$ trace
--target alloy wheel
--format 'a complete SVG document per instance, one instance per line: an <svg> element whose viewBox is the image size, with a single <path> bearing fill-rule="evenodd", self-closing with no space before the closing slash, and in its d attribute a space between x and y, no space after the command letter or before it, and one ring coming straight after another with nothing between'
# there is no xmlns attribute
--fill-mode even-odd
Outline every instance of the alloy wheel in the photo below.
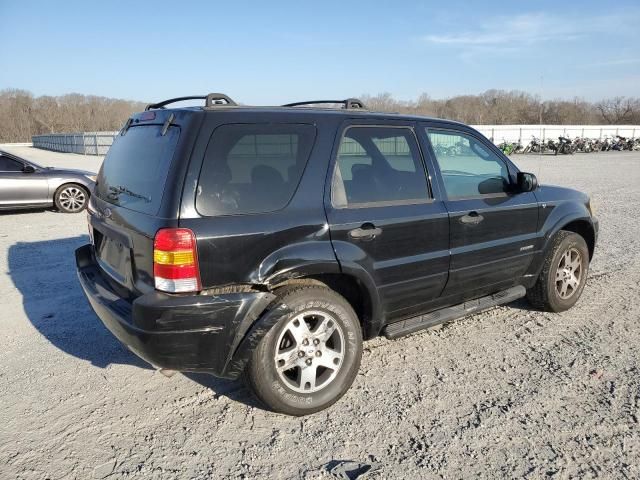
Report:
<svg viewBox="0 0 640 480"><path fill-rule="evenodd" d="M300 393L311 393L321 390L331 383L338 373L343 363L345 352L345 338L343 329L332 315L324 311L304 311L292 318L286 325L279 336L274 357L275 366L279 377L290 389Z"/></svg>
<svg viewBox="0 0 640 480"><path fill-rule="evenodd" d="M564 300L571 298L579 288L581 283L583 274L582 263L582 255L576 248L570 248L564 252L560 260L556 273L555 281L557 294Z"/></svg>
<svg viewBox="0 0 640 480"><path fill-rule="evenodd" d="M62 207L66 210L71 212L75 212L79 211L83 209L86 201L86 194L81 188L77 187L70 186L62 190L59 195L59 202Z"/></svg>

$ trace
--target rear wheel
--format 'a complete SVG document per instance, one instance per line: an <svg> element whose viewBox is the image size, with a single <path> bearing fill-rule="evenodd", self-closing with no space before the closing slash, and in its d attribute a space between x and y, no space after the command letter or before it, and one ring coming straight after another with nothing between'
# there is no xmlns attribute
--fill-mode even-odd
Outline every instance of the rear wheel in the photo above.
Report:
<svg viewBox="0 0 640 480"><path fill-rule="evenodd" d="M274 411L299 416L316 412L333 404L346 392L353 382L359 368L362 351L362 336L358 318L348 302L334 291L322 286L307 286L283 290L277 301L288 306L293 312L279 321L263 338L252 354L245 373L248 386L263 403Z"/></svg>
<svg viewBox="0 0 640 480"><path fill-rule="evenodd" d="M77 213L85 209L89 198L89 194L86 188L76 184L67 184L60 187L56 193L54 199L56 207L59 211L66 213Z"/></svg>
<svg viewBox="0 0 640 480"><path fill-rule="evenodd" d="M540 309L555 312L565 311L573 306L578 300L586 283L589 264L589 251L585 240L578 234L567 231L559 231L554 238L551 247L546 255L541 273L535 285L527 291L527 297L531 304Z"/></svg>

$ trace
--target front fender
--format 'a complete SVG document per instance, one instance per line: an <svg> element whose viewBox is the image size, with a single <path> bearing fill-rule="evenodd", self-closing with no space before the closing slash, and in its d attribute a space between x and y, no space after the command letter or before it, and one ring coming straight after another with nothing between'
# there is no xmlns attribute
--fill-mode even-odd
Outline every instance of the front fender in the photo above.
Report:
<svg viewBox="0 0 640 480"><path fill-rule="evenodd" d="M538 276L542 268L545 256L548 250L554 236L568 225L574 222L580 222L588 225L595 238L596 230L592 217L583 202L570 201L540 202L540 219L541 223L537 253L532 262L526 275L524 276L534 279Z"/></svg>

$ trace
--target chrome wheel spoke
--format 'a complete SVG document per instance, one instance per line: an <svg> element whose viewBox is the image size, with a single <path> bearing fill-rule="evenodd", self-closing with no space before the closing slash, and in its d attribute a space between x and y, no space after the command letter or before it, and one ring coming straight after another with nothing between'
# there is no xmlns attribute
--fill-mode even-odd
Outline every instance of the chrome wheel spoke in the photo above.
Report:
<svg viewBox="0 0 640 480"><path fill-rule="evenodd" d="M328 348L325 348L322 353L322 355L317 358L318 365L334 370L338 368L342 360L343 354Z"/></svg>
<svg viewBox="0 0 640 480"><path fill-rule="evenodd" d="M310 336L310 332L307 324L303 318L294 320L288 327L288 331L292 334L291 335L295 340L297 346L301 346L304 341Z"/></svg>
<svg viewBox="0 0 640 480"><path fill-rule="evenodd" d="M298 350L295 348L290 348L289 350L282 352L277 353L275 358L276 360L276 366L279 371L284 371L289 370L295 367L299 358L298 354Z"/></svg>
<svg viewBox="0 0 640 480"><path fill-rule="evenodd" d="M322 341L326 342L332 335L336 329L336 323L333 319L325 317L317 327L314 331L314 337Z"/></svg>

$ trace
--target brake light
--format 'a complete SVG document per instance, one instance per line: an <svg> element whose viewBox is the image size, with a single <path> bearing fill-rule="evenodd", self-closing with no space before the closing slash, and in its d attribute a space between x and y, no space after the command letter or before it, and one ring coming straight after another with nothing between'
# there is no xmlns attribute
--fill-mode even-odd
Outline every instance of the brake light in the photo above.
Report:
<svg viewBox="0 0 640 480"><path fill-rule="evenodd" d="M201 289L200 277L195 236L191 230L182 228L159 229L154 240L154 271L155 289L171 293L186 292L195 292Z"/></svg>

